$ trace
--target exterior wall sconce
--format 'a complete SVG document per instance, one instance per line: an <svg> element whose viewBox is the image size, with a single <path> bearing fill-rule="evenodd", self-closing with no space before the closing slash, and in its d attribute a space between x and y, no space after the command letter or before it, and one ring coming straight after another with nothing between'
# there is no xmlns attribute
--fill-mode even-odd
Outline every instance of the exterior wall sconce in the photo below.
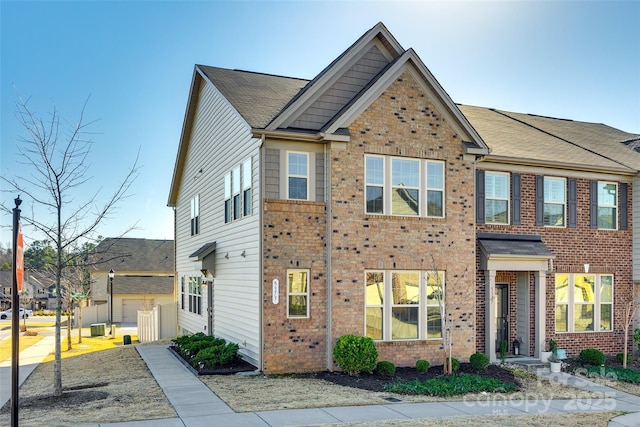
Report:
<svg viewBox="0 0 640 427"><path fill-rule="evenodd" d="M246 252L244 249L241 254L242 257L246 257Z"/></svg>
<svg viewBox="0 0 640 427"><path fill-rule="evenodd" d="M230 254L226 253L225 258L228 259L229 259L229 255Z"/></svg>
<svg viewBox="0 0 640 427"><path fill-rule="evenodd" d="M590 265L587 263L585 263L584 266L584 273L589 273L589 271Z"/></svg>

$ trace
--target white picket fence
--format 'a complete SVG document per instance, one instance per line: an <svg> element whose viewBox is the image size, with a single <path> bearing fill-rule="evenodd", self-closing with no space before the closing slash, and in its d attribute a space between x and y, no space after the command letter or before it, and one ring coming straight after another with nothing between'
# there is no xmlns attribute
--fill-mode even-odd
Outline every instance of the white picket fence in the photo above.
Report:
<svg viewBox="0 0 640 427"><path fill-rule="evenodd" d="M151 311L137 311L137 334L139 342L148 342L166 338L173 338L177 336L177 303L170 303L172 304L156 305Z"/></svg>

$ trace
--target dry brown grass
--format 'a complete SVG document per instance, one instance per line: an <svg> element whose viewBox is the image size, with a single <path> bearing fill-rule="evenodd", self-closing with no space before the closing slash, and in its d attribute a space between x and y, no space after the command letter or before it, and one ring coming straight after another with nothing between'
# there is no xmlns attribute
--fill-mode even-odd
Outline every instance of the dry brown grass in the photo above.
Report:
<svg viewBox="0 0 640 427"><path fill-rule="evenodd" d="M46 362L39 365L20 388L20 398L21 408L19 412L20 425L24 427L32 426L37 427L42 426L45 419L47 427L103 423L123 421L177 417L175 412L138 353L133 346L122 346L97 352L89 353L63 359L62 364L63 387L68 398L61 400L51 400L53 389L53 362ZM0 425L10 425L10 413L4 411L0 416ZM23 409L22 404L30 406Z"/></svg>
<svg viewBox="0 0 640 427"><path fill-rule="evenodd" d="M64 426L177 417L177 415L132 344L63 359L63 385L72 398L63 402L45 399L52 394L53 362L42 363L20 388L21 403L34 403L20 410L20 425L24 427L41 426L45 418L48 426ZM307 378L275 377L204 376L200 379L237 412L317 407L384 404L382 397L395 396L406 402L442 401L446 399L423 396L403 396L372 392L344 387L321 380ZM604 427L616 413L560 414L509 416L498 413L497 415L478 417L454 417L439 419L400 421L384 421L361 424L346 424L350 426L392 426L437 425L442 427L461 426L533 426L546 427L551 424L570 427L587 425ZM588 392L541 380L533 376L525 376L523 391L510 395L511 399L524 398L535 399L587 399L596 396ZM9 412L0 413L0 425L9 425ZM466 399L487 399L486 395L466 396ZM78 391L75 395L71 389Z"/></svg>

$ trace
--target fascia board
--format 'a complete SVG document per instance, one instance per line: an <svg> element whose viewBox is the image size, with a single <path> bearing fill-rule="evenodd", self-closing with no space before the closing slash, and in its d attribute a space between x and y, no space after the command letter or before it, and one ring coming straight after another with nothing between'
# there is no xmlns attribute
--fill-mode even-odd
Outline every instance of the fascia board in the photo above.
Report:
<svg viewBox="0 0 640 427"><path fill-rule="evenodd" d="M318 80L310 82L311 86L302 96L286 107L272 122L267 125L266 129L271 130L286 127L288 123L294 120L294 117L307 109L327 87L330 87L338 78L342 76L344 70L351 66L368 50L368 46L376 44L384 54L386 49L377 38L380 33L390 44L395 49L397 54L401 54L404 50L382 23L379 23L364 35L353 45L326 70L318 77Z"/></svg>
<svg viewBox="0 0 640 427"><path fill-rule="evenodd" d="M196 65L193 72L192 81L188 97L178 149L176 160L174 167L167 205L174 208L177 204L178 193L184 169L185 158L188 147L188 136L190 135L193 124L193 117L195 114L196 103L195 95L199 89L204 76L198 66Z"/></svg>
<svg viewBox="0 0 640 427"><path fill-rule="evenodd" d="M613 179L620 180L621 176L630 177L638 176L638 171L631 169L622 167L618 168L596 167L598 166L563 162L540 161L540 160L489 155L481 159L477 164L477 169L505 171L518 171L526 173L549 174L550 170L562 171L563 175L571 177L597 179Z"/></svg>

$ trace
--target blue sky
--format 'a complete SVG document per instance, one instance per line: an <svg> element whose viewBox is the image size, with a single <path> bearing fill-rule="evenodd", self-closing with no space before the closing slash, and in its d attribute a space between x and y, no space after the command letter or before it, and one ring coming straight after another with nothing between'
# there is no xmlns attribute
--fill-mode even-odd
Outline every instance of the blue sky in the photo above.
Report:
<svg viewBox="0 0 640 427"><path fill-rule="evenodd" d="M345 2L155 1L19 2L3 0L0 4L1 33L0 118L1 166L3 175L16 173L16 141L24 132L15 118L16 88L37 112L46 115L54 106L70 122L76 121L84 101L90 96L85 118L99 120L92 126L94 146L90 159L92 178L76 201L86 200L86 194L101 188L103 196L111 193L140 149L140 172L129 197L121 202L117 213L98 230L105 237L117 236L130 226L137 225L130 237L173 238L172 211L166 205L194 64L201 64L311 79L371 27L381 20L405 49L413 48L455 102L591 122L599 122L640 135L640 2L520 1L486 2L431 1L415 2L356 1ZM1 216L0 243L9 247L11 217ZM26 230L25 243L42 237ZM0 195L11 206L15 193ZM30 200L25 200L23 208L30 209Z"/></svg>

